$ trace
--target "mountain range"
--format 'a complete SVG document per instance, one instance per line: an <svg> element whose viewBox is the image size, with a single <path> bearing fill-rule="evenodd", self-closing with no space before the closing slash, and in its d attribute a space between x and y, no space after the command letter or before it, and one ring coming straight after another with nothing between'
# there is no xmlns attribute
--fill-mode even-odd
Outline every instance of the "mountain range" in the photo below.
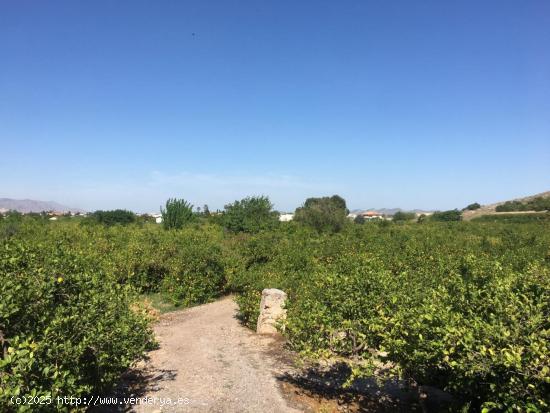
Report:
<svg viewBox="0 0 550 413"><path fill-rule="evenodd" d="M351 213L356 214L368 211L372 211L382 215L391 216L398 212L413 212L417 214L429 214L433 212L434 211L426 210L421 210L417 209L409 210L404 210L400 208L371 208L369 209L357 209L350 211Z"/></svg>
<svg viewBox="0 0 550 413"><path fill-rule="evenodd" d="M50 211L63 212L82 213L87 211L77 208L71 207L52 201L45 201L26 199L21 200L6 198L0 198L0 213L6 212L10 210L14 210L23 213ZM400 208L373 208L369 209L355 209L350 212L355 214L368 211L373 211L382 215L392 216L399 211L413 212L419 214L425 213L428 214L434 212L429 210L421 210L417 209L409 210L404 210ZM463 215L465 219L469 219L486 214L494 213L497 206L502 204L507 201L503 201L497 203L485 205L474 211L464 211ZM513 199L513 201L525 202L537 197L550 197L550 191L545 192L521 198Z"/></svg>
<svg viewBox="0 0 550 413"><path fill-rule="evenodd" d="M21 200L6 198L0 198L0 212L6 212L10 210L14 210L23 213L50 211L63 212L70 212L74 213L81 212L85 212L84 210L77 208L70 207L51 201L44 201L25 199Z"/></svg>

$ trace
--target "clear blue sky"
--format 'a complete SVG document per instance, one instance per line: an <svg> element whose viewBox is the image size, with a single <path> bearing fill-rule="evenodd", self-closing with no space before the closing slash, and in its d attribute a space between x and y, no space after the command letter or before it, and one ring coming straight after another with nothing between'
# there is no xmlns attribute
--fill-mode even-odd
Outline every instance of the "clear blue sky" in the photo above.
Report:
<svg viewBox="0 0 550 413"><path fill-rule="evenodd" d="M119 207L152 212L170 196L186 198L196 205L210 204L211 210L248 194L267 194L279 210L292 210L308 196L340 194L347 199L349 208L388 207L448 209L476 201L484 203L550 190L550 1L317 1L33 1L0 1L0 197L53 200L91 210Z"/></svg>

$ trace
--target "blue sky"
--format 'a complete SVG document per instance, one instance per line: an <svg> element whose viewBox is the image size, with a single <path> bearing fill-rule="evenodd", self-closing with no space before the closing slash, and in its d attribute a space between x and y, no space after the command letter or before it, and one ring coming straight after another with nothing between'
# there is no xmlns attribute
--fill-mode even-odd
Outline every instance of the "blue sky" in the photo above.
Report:
<svg viewBox="0 0 550 413"><path fill-rule="evenodd" d="M122 207L138 211L154 211L169 197L182 197L197 205L209 204L212 210L249 194L268 194L279 210L292 210L310 196L339 194L345 197L350 208L385 207L448 209L476 201L486 203L550 190L550 3L546 1L280 1L6 1L0 3L0 197L52 200L91 210Z"/></svg>

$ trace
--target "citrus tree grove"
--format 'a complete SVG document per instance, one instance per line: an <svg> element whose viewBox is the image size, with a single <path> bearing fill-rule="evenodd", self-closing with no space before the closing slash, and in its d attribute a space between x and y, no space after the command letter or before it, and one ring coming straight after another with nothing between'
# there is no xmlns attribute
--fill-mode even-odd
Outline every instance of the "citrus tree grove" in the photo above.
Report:
<svg viewBox="0 0 550 413"><path fill-rule="evenodd" d="M546 213L538 213L537 219L460 221L456 210L438 214L435 220L357 223L342 219L347 207L337 198L311 198L298 212L299 222L278 222L267 197L253 197L228 205L223 213L191 217L187 203L168 203L163 214L171 230L150 222L128 222L124 225L107 225L82 218L61 218L55 222L24 216L0 220L0 411L35 411L31 406L13 406L11 396L45 397L89 395L108 392L123 372L155 345L143 296L154 292L180 308L207 302L229 293L235 294L242 322L252 327L256 324L262 288L281 288L289 295L284 332L290 347L309 360L346 360L354 378L372 374L376 362L391 366L386 375L436 387L451 394L455 411L550 411L550 221ZM53 406L48 408L68 411L69 406Z"/></svg>

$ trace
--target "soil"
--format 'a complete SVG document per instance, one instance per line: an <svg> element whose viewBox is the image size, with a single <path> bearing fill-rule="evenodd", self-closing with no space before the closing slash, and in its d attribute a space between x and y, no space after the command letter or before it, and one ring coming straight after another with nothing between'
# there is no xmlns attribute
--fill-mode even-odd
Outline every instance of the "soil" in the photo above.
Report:
<svg viewBox="0 0 550 413"><path fill-rule="evenodd" d="M134 397L140 401L91 409L94 413L121 412L152 413L181 412L251 412L274 413L297 412L347 413L364 412L442 412L442 402L447 396L438 394L436 389L411 389L398 382L378 383L374 378L357 380L347 389L343 384L352 372L344 362L322 366L301 364L297 356L286 348L283 338L278 335L259 335L242 325L237 318L237 306L232 297L228 296L215 302L178 311L162 314L154 328L159 347L148 353L148 357L125 375L113 395L118 401Z"/></svg>
<svg viewBox="0 0 550 413"><path fill-rule="evenodd" d="M285 352L280 341L276 336L260 336L241 325L236 317L237 307L231 296L215 302L183 310L163 314L154 328L159 347L149 353L147 360L139 365L127 378L128 391L136 397L158 399L154 405L134 405L128 410L138 412L275 412L279 413L305 411L298 403L284 396L281 379L293 369L291 361L285 358ZM168 397L175 405L166 405Z"/></svg>

